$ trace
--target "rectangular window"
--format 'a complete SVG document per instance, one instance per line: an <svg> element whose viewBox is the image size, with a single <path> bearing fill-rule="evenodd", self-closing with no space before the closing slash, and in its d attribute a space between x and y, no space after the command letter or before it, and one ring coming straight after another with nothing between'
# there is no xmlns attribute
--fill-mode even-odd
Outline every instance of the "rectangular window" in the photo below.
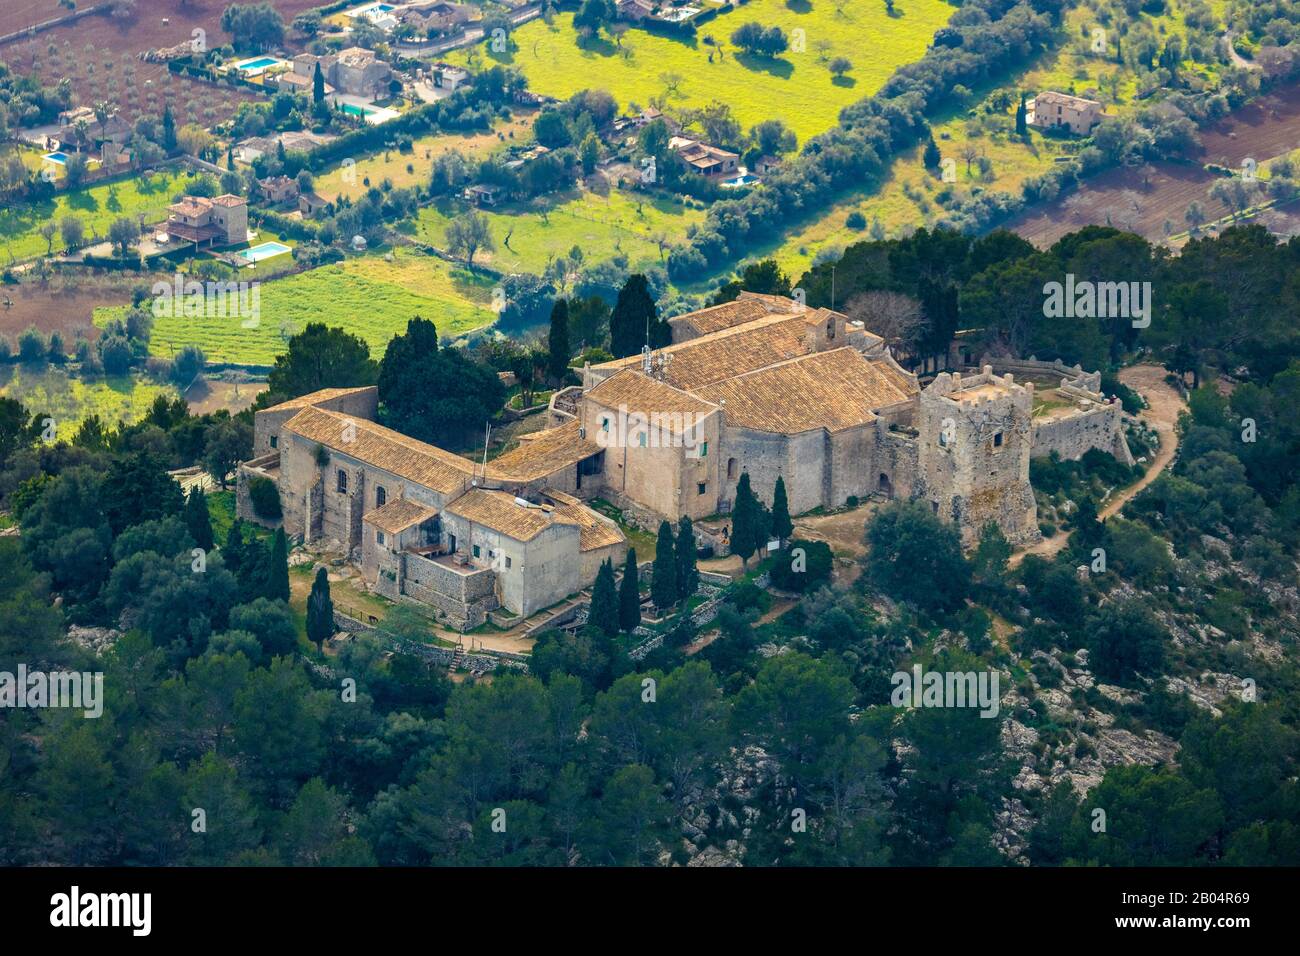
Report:
<svg viewBox="0 0 1300 956"><path fill-rule="evenodd" d="M706 494L707 487L707 483L698 483L697 487L697 491L698 495L702 495Z"/></svg>
<svg viewBox="0 0 1300 956"><path fill-rule="evenodd" d="M647 432L642 432L638 434L638 445L643 448L647 447Z"/></svg>
<svg viewBox="0 0 1300 956"><path fill-rule="evenodd" d="M385 535L383 531L376 531L376 540L377 544L381 546L385 544Z"/></svg>
<svg viewBox="0 0 1300 956"><path fill-rule="evenodd" d="M473 545L472 549L472 553L475 558L480 557L480 546L476 545Z"/></svg>
<svg viewBox="0 0 1300 956"><path fill-rule="evenodd" d="M1003 443L1003 432L997 432L994 436L993 441L994 447L1001 447Z"/></svg>
<svg viewBox="0 0 1300 956"><path fill-rule="evenodd" d="M341 494L346 494L348 490L348 476L345 470L339 469L337 473L337 492Z"/></svg>
<svg viewBox="0 0 1300 956"><path fill-rule="evenodd" d="M505 568L510 569L512 565L511 557L507 556L505 558Z"/></svg>
<svg viewBox="0 0 1300 956"><path fill-rule="evenodd" d="M276 448L278 444L278 436L270 436L270 448Z"/></svg>
<svg viewBox="0 0 1300 956"><path fill-rule="evenodd" d="M699 458L707 457L708 451L708 441L703 441L700 446Z"/></svg>
<svg viewBox="0 0 1300 956"><path fill-rule="evenodd" d="M609 432L610 420L608 417L603 417L601 420L601 430L605 432Z"/></svg>

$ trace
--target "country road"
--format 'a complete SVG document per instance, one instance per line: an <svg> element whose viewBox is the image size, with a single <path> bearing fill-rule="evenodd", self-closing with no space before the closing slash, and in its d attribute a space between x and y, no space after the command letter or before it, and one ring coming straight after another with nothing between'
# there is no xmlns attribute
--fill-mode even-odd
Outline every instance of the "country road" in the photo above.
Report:
<svg viewBox="0 0 1300 956"><path fill-rule="evenodd" d="M1150 466L1140 480L1110 497L1099 510L1099 518L1104 521L1120 511L1124 505L1157 478L1173 459L1178 446L1177 419L1187 405L1179 393L1165 381L1166 371L1163 367L1152 365L1137 365L1121 370L1118 376L1122 382L1140 393L1146 399L1148 407L1138 416L1158 433L1160 444ZM1027 554L1036 554L1049 559L1062 550L1068 539L1068 534L1061 532L1013 555L1010 561L1012 567L1017 566Z"/></svg>

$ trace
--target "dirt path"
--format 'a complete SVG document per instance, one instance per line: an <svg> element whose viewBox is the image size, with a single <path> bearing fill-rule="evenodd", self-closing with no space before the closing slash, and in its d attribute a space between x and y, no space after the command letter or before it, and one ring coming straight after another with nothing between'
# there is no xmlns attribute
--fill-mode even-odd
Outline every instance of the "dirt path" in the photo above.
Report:
<svg viewBox="0 0 1300 956"><path fill-rule="evenodd" d="M1165 381L1166 371L1163 367L1152 365L1138 365L1121 370L1118 377L1125 384L1142 394L1149 405L1138 416L1158 433L1160 444L1149 468L1139 481L1111 496L1099 510L1099 518L1104 521L1120 511L1125 504L1157 478L1173 459L1178 445L1176 426L1179 415L1187 406L1178 392ZM1068 540L1068 534L1063 532L1014 554L1010 562L1012 567L1017 566L1027 554L1036 554L1049 559L1061 551Z"/></svg>

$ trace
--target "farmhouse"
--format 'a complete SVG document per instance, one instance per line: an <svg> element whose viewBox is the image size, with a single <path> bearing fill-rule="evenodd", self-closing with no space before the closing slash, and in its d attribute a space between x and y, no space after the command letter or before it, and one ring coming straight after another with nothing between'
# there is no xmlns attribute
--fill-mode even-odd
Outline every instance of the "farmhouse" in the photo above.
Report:
<svg viewBox="0 0 1300 956"><path fill-rule="evenodd" d="M1045 91L1037 95L1027 106L1027 124L1040 129L1068 128L1074 134L1086 136L1103 117L1105 107L1099 102L1068 94L1052 91Z"/></svg>
<svg viewBox="0 0 1300 956"><path fill-rule="evenodd" d="M350 47L334 53L318 57L306 52L293 58L293 74L306 78L308 85L312 81L317 63L319 63L325 82L336 91L373 100L386 96L392 76L391 68L371 51L361 47Z"/></svg>
<svg viewBox="0 0 1300 956"><path fill-rule="evenodd" d="M466 4L452 3L445 0L438 0L438 2L411 4L399 10L396 14L400 24L408 26L425 35L433 35L454 32L474 19L474 7Z"/></svg>
<svg viewBox="0 0 1300 956"><path fill-rule="evenodd" d="M292 201L298 197L300 191L296 180L290 177L282 175L258 180L259 191L266 202L276 204Z"/></svg>
<svg viewBox="0 0 1300 956"><path fill-rule="evenodd" d="M56 135L61 144L68 147L81 148L96 147L105 142L124 144L133 133L132 127L115 112L108 113L102 123L93 108L83 106L59 113L59 127Z"/></svg>
<svg viewBox="0 0 1300 956"><path fill-rule="evenodd" d="M676 153L693 171L706 176L715 176L733 172L737 169L740 158L738 154L689 138L674 135L669 142L669 149Z"/></svg>
<svg viewBox="0 0 1300 956"><path fill-rule="evenodd" d="M165 232L170 236L203 246L220 246L237 244L248 240L248 213L247 200L236 195L226 194L213 198L184 195L180 201L169 206L169 216L164 227Z"/></svg>

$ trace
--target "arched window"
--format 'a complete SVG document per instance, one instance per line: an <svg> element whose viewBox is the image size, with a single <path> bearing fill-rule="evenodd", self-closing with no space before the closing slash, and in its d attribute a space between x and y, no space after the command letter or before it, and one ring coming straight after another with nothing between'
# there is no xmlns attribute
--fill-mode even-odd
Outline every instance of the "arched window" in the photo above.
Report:
<svg viewBox="0 0 1300 956"><path fill-rule="evenodd" d="M833 340L835 337L835 322L833 318L828 321L826 329L828 339Z"/></svg>
<svg viewBox="0 0 1300 956"><path fill-rule="evenodd" d="M376 486L376 507L382 507L386 502L386 489L382 486Z"/></svg>
<svg viewBox="0 0 1300 956"><path fill-rule="evenodd" d="M728 479L734 479L736 475L736 460L734 457L728 459L726 472Z"/></svg>

